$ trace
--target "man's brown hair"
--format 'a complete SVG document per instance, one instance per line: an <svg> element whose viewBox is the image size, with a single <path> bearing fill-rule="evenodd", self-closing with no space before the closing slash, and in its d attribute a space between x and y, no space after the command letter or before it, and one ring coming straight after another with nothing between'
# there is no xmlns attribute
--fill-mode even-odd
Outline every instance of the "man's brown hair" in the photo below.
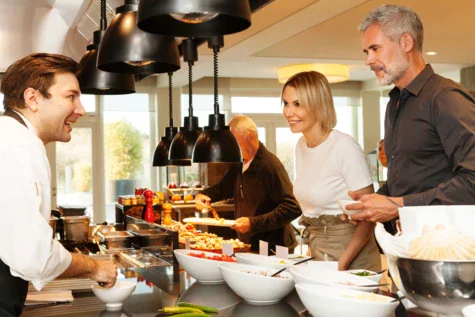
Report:
<svg viewBox="0 0 475 317"><path fill-rule="evenodd" d="M34 53L19 60L10 65L3 76L1 84L1 91L4 95L4 100L3 102L5 110L16 108L25 108L24 93L26 89L31 88L38 90L48 100L51 96L48 92L49 88L54 84L55 74L72 73L77 76L79 69L78 63L66 56L57 54L38 53Z"/></svg>

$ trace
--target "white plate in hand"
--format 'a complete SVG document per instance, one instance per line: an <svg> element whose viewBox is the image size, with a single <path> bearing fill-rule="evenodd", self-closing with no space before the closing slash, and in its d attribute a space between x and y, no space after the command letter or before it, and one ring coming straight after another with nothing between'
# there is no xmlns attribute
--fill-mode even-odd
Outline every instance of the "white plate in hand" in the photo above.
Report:
<svg viewBox="0 0 475 317"><path fill-rule="evenodd" d="M213 218L198 218L192 217L194 218L187 218L183 219L183 222L188 223L199 225L218 226L225 227L229 227L233 226L236 222L235 220L223 219L222 217L219 221Z"/></svg>
<svg viewBox="0 0 475 317"><path fill-rule="evenodd" d="M337 202L342 212L349 216L362 211L363 210L348 210L347 211L346 206L352 204L361 203L361 201L347 200L345 200L341 199L343 200L338 200Z"/></svg>

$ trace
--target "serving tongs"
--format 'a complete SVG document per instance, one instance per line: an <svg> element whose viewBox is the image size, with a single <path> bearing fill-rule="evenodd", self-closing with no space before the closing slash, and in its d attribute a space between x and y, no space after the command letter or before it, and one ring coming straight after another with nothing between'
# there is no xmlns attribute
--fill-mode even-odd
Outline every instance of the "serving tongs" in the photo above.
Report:
<svg viewBox="0 0 475 317"><path fill-rule="evenodd" d="M220 220L220 218L217 212L213 207L209 206L209 207L203 209L202 212L203 213L207 213L211 212L214 219L216 220Z"/></svg>
<svg viewBox="0 0 475 317"><path fill-rule="evenodd" d="M294 263L291 265L298 265L305 262L315 259L317 257L311 257ZM287 268L288 270L288 267L284 267L286 268L281 269L270 276L273 277L286 270Z"/></svg>

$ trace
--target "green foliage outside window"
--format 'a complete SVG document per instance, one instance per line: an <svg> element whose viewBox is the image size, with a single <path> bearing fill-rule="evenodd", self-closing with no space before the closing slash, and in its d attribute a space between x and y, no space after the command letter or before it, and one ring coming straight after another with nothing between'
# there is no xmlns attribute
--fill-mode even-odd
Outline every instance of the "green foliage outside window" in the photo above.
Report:
<svg viewBox="0 0 475 317"><path fill-rule="evenodd" d="M123 118L119 121L111 122L106 124L105 129L105 161L106 177L110 180L133 179L137 174L141 168L143 157L143 145L141 132L130 123Z"/></svg>

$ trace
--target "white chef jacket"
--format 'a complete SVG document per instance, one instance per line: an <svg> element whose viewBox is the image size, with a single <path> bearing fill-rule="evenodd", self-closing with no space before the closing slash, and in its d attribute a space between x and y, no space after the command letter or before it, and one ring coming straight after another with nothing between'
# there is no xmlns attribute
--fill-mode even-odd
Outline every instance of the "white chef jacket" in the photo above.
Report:
<svg viewBox="0 0 475 317"><path fill-rule="evenodd" d="M49 282L65 271L71 263L72 258L70 253L57 241L52 238L52 229L49 225L51 210L51 172L44 144L39 138L34 127L25 117L20 115L28 127L28 129L11 117L0 116L0 217L2 225L0 231L0 259L9 267L12 275L31 282L38 291Z"/></svg>

